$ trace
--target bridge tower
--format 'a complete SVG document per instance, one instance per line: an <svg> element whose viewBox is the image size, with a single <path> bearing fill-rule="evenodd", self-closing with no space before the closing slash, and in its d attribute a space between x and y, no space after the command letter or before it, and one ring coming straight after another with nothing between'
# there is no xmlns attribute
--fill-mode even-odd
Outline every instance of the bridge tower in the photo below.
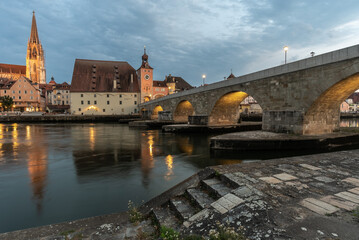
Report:
<svg viewBox="0 0 359 240"><path fill-rule="evenodd" d="M28 41L27 53L26 62L26 77L30 79L34 82L42 84L46 84L46 75L45 62L44 51L42 47L42 45L39 39L36 22L35 16L35 12L33 12L31 31L30 37Z"/></svg>
<svg viewBox="0 0 359 240"><path fill-rule="evenodd" d="M153 68L149 65L148 60L148 56L146 53L146 47L144 47L144 53L142 56L142 63L141 67L137 70L137 74L139 78L139 83L141 94L141 103L146 102L152 99L153 95Z"/></svg>

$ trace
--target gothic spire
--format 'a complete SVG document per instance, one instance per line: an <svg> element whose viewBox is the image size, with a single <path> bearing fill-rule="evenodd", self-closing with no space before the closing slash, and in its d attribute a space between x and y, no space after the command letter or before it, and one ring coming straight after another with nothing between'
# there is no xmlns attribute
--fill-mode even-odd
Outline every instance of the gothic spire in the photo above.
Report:
<svg viewBox="0 0 359 240"><path fill-rule="evenodd" d="M29 42L32 43L40 43L39 40L37 28L35 16L35 12L33 11L32 23L31 30L30 38Z"/></svg>

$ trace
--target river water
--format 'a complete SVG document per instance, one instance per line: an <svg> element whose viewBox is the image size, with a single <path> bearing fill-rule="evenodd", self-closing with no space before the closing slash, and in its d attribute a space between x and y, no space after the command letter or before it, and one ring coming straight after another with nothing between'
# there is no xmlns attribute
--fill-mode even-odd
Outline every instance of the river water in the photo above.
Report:
<svg viewBox="0 0 359 240"><path fill-rule="evenodd" d="M114 123L102 124L87 124L0 124L0 232L4 232L93 216L125 211L129 200L139 204L150 199L168 189L206 166L222 164L229 164L278 157L263 153L231 156L227 154L223 157L214 157L209 154L209 135L178 135L167 133L163 133L159 130L142 130L130 128L126 125Z"/></svg>

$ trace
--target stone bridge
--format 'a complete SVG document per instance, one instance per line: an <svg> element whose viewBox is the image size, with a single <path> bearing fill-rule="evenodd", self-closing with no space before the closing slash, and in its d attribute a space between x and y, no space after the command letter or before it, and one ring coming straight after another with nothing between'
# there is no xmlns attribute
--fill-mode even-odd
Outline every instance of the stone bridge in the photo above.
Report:
<svg viewBox="0 0 359 240"><path fill-rule="evenodd" d="M339 128L340 114L340 104L351 94L359 88L359 45L350 47L301 60L246 75L181 92L141 104L140 109L149 111L153 118L157 117L159 111L171 111L174 121L187 121L188 116L208 116L208 125L229 125L238 123L240 103L249 95L253 97L263 109L263 118L262 129L274 132L282 132L308 135L330 133Z"/></svg>

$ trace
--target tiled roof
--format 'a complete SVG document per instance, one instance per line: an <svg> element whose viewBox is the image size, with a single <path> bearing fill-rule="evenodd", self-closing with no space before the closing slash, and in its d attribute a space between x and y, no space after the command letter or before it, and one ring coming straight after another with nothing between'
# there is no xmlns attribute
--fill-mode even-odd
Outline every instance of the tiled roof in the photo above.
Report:
<svg viewBox="0 0 359 240"><path fill-rule="evenodd" d="M4 64L0 63L0 73L14 73L26 75L26 66L20 65Z"/></svg>
<svg viewBox="0 0 359 240"><path fill-rule="evenodd" d="M179 91L191 89L193 88L190 84L185 81L182 77L178 77L170 75L168 76L166 76L166 78L164 82L169 83L176 83L176 90L180 90Z"/></svg>
<svg viewBox="0 0 359 240"><path fill-rule="evenodd" d="M167 86L165 81L158 81L154 80L153 83L153 87L167 87Z"/></svg>
<svg viewBox="0 0 359 240"><path fill-rule="evenodd" d="M126 62L114 61L106 61L92 60L76 59L75 61L73 74L71 86L71 92L139 92L139 88L136 71L131 65ZM133 81L131 83L131 73L133 77ZM116 80L116 85L114 89L114 80Z"/></svg>

